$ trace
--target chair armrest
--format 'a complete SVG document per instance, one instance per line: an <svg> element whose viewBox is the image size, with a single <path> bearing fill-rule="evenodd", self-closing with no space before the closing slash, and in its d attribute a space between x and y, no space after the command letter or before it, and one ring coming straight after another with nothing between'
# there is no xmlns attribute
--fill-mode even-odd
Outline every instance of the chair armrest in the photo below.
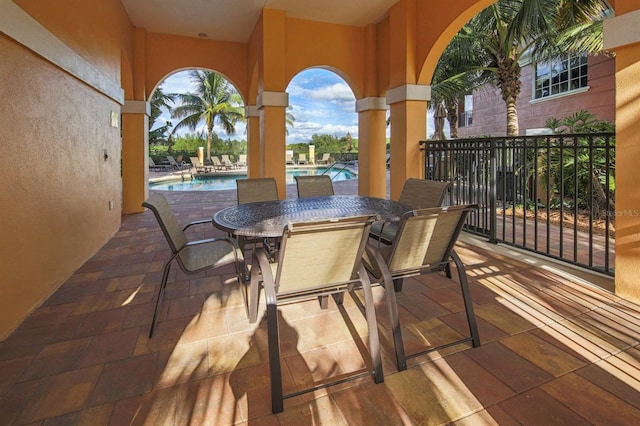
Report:
<svg viewBox="0 0 640 426"><path fill-rule="evenodd" d="M184 231L191 226L194 225L202 224L207 223L212 223L212 219L204 219L202 220L194 221L190 223L183 228L183 232Z"/></svg>

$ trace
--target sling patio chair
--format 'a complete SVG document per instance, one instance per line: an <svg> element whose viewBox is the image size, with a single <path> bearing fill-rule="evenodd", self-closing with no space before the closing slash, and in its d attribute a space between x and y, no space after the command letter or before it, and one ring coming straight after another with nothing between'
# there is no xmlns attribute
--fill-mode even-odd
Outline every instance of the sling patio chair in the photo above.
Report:
<svg viewBox="0 0 640 426"><path fill-rule="evenodd" d="M306 176L295 176L298 198L302 198L334 195L334 190L331 179L329 175L310 175Z"/></svg>
<svg viewBox="0 0 640 426"><path fill-rule="evenodd" d="M190 157L191 165L192 163L193 168L195 168L196 173L207 173L211 171L211 167L202 165L198 157Z"/></svg>
<svg viewBox="0 0 640 426"><path fill-rule="evenodd" d="M233 166L223 164L218 156L211 156L211 160L214 170L228 170Z"/></svg>
<svg viewBox="0 0 640 426"><path fill-rule="evenodd" d="M306 154L302 153L301 152L298 156L298 165L307 165L308 163L306 158Z"/></svg>
<svg viewBox="0 0 640 426"><path fill-rule="evenodd" d="M222 165L230 169L234 167L234 163L231 160L228 154L222 154L221 157L221 161Z"/></svg>
<svg viewBox="0 0 640 426"><path fill-rule="evenodd" d="M247 166L247 155L245 154L240 154L238 159L239 160L234 163L234 167L239 168L243 168Z"/></svg>
<svg viewBox="0 0 640 426"><path fill-rule="evenodd" d="M324 165L328 165L330 160L330 153L324 153L322 157L315 162L319 165L324 164Z"/></svg>
<svg viewBox="0 0 640 426"><path fill-rule="evenodd" d="M235 265L239 284L244 281L244 277L248 274L242 252L239 248L236 240L229 238L215 238L193 241L188 241L184 231L192 225L211 223L211 219L192 222L183 228L173 213L165 197L155 192L147 200L143 202L142 206L151 209L171 249L171 256L164 265L161 283L150 328L149 339L153 336L155 325L166 287L171 266L174 260L185 274L196 274L211 269L231 264Z"/></svg>
<svg viewBox="0 0 640 426"><path fill-rule="evenodd" d="M165 164L155 164L154 160L150 157L149 158L149 170L152 171L171 171L173 167L171 165Z"/></svg>
<svg viewBox="0 0 640 426"><path fill-rule="evenodd" d="M176 170L186 170L190 168L190 165L186 164L184 161L180 162L179 162L172 156L168 156L166 157L170 165Z"/></svg>
<svg viewBox="0 0 640 426"><path fill-rule="evenodd" d="M279 199L276 180L272 177L258 178L236 179L237 191L237 203L242 204L267 201L274 201ZM253 244L262 243L271 252L276 249L277 242L272 239L254 238L242 236L236 236L240 247L244 254L246 244Z"/></svg>
<svg viewBox="0 0 640 426"><path fill-rule="evenodd" d="M478 208L475 204L415 210L405 213L400 222L398 232L391 246L379 246L369 243L366 249L364 260L365 267L369 273L372 283L380 283L384 288L386 293L396 355L397 369L401 371L407 368L406 360L434 351L470 341L474 347L481 346L464 264L454 250L460 232L469 212ZM401 292L403 279L428 273L447 272L447 277L451 278L450 263L456 266L469 329L469 337L464 337L452 330L448 339L442 333L432 336L425 336L420 332L414 333L416 338L432 345L417 353L405 355L405 351L397 307L396 292Z"/></svg>
<svg viewBox="0 0 640 426"><path fill-rule="evenodd" d="M420 209L436 207L440 207L450 186L450 182L437 181L413 178L410 178L406 180L400 195L399 202L408 206L413 209ZM384 244L389 245L391 244L398 230L398 222L377 222L371 227L370 237Z"/></svg>
<svg viewBox="0 0 640 426"><path fill-rule="evenodd" d="M362 264L362 257L368 237L369 228L374 218L370 216L357 216L330 221L295 223L287 225L284 231L277 261L270 263L264 250L258 247L253 257L248 302L249 321L254 324L257 320L260 289L264 289L268 338L272 413L283 412L285 399L361 377L373 375L375 384L383 382L380 348L376 322L375 305L368 276ZM328 308L328 297L332 296L338 305L342 304L345 292L361 288L364 298L364 307L368 330L370 359L363 357L366 368L327 378L305 389L299 389L287 394L283 390L278 319L278 308L285 303L301 302L318 298L322 309Z"/></svg>

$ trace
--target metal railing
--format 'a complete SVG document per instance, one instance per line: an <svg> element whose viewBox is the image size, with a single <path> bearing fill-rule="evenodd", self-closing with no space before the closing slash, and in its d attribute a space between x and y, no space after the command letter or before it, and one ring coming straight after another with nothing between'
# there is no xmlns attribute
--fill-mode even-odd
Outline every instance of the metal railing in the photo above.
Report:
<svg viewBox="0 0 640 426"><path fill-rule="evenodd" d="M477 138L440 141L420 141L421 148L425 153L425 175L427 179L451 181L452 187L448 201L452 204L476 203L480 206L477 212L468 216L465 230L486 236L491 242L508 244L614 276L615 232L615 216L622 214L640 214L640 210L632 212L615 211L615 133L594 133L589 134L563 134L539 136Z"/></svg>

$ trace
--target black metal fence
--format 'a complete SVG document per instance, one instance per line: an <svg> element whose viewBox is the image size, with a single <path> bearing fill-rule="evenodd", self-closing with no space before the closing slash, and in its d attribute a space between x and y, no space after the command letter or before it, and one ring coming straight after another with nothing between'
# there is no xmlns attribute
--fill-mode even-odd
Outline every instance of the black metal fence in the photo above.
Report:
<svg viewBox="0 0 640 426"><path fill-rule="evenodd" d="M425 175L427 179L451 181L452 187L448 202L452 204L477 203L480 207L475 214L469 215L466 230L487 236L490 241L509 244L614 276L615 232L615 215L628 213L615 211L615 133L594 133L589 134L562 134L541 136L480 138L437 141L420 141L421 148L425 153Z"/></svg>

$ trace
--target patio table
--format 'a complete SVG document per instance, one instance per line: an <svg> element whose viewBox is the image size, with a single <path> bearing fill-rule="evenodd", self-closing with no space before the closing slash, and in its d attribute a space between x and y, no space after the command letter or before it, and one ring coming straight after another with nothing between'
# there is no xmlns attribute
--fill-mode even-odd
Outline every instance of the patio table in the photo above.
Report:
<svg viewBox="0 0 640 426"><path fill-rule="evenodd" d="M216 227L226 232L240 236L255 237L281 237L285 227L288 223L294 222L317 221L363 215L375 215L378 220L392 221L399 220L400 216L411 209L409 206L390 200L372 197L355 195L333 195L329 196L291 199L242 204L226 208L215 213L213 217L213 222Z"/></svg>

